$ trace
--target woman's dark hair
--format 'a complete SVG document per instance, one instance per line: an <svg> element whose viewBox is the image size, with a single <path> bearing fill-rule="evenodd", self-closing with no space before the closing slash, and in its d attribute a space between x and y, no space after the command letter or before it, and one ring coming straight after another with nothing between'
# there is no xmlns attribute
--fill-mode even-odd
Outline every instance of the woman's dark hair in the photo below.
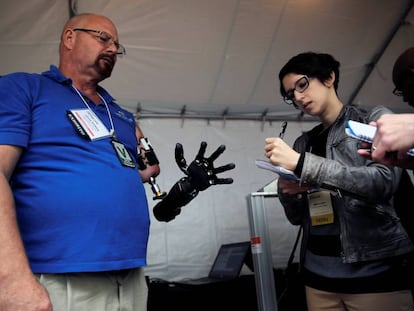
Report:
<svg viewBox="0 0 414 311"><path fill-rule="evenodd" d="M322 83L328 81L331 77L331 73L334 72L335 76L334 87L335 91L337 91L339 80L339 70L340 64L332 55L323 53L308 52L304 52L293 57L283 66L279 73L280 88L280 92L282 96L286 95L282 82L283 78L288 74L292 73L297 74L302 74L307 76L310 78L316 78Z"/></svg>

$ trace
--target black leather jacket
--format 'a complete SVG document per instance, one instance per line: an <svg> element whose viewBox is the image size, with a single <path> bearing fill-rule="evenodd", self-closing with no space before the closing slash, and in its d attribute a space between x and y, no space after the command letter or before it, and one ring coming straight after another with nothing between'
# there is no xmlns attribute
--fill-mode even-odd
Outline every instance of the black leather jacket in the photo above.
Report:
<svg viewBox="0 0 414 311"><path fill-rule="evenodd" d="M346 121L350 119L367 123L372 120L376 120L382 114L391 112L384 107L378 107L369 113L355 106L345 105L337 119L333 124L328 135L326 147L326 158L311 154L307 148L310 132L305 133L296 140L293 148L300 153L305 152L304 162L300 178L300 182L331 190L333 194L333 205L337 212L340 225L340 234L342 249L342 258L344 263L374 260L405 254L412 251L414 247L395 212L393 205L393 195L398 185L401 173L401 168L391 168L364 158L358 155L359 142L345 134ZM309 228L309 214L306 194L302 195L287 195L279 191L279 198L284 208L287 218L293 225L304 225L301 253L303 259Z"/></svg>

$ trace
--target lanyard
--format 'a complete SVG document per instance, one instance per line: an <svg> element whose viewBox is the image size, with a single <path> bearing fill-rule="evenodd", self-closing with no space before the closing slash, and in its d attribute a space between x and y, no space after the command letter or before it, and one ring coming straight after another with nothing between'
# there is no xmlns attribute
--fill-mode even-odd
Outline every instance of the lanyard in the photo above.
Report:
<svg viewBox="0 0 414 311"><path fill-rule="evenodd" d="M110 122L111 128L109 132L111 136L111 137L115 137L115 130L112 117L107 103L105 99L97 92L97 94L103 102L106 108L108 116ZM92 109L90 107L87 102L81 94L77 88L72 85L73 88L81 99L87 108L93 113Z"/></svg>

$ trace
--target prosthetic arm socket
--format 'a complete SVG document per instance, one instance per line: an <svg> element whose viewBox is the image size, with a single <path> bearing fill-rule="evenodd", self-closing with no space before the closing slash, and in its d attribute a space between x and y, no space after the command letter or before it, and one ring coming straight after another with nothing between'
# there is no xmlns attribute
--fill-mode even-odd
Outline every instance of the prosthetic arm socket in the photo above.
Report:
<svg viewBox="0 0 414 311"><path fill-rule="evenodd" d="M162 199L153 209L153 213L155 217L158 221L163 221L168 222L174 219L181 211L181 207L187 204L197 196L199 191L192 185L188 177L183 177L173 186L165 198Z"/></svg>
<svg viewBox="0 0 414 311"><path fill-rule="evenodd" d="M147 166L147 163L149 166L158 165L159 163L158 159L156 156L153 148L148 138L144 137L140 138L139 142L140 150L142 149L144 152L144 158L139 150L138 155L138 166L140 170L144 170ZM145 162L146 159L146 164Z"/></svg>

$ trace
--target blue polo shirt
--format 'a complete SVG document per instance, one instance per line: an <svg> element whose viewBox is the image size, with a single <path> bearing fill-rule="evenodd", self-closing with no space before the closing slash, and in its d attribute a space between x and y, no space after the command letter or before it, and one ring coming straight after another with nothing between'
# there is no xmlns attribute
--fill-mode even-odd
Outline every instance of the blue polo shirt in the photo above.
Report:
<svg viewBox="0 0 414 311"><path fill-rule="evenodd" d="M14 73L0 77L0 144L20 146L24 149L10 182L15 199L18 223L32 271L36 273L52 273L102 271L132 268L145 265L150 221L145 190L137 168L122 166L109 137L92 141L80 136L67 116L67 111L73 109L85 109L86 105L72 87L71 80L65 78L53 64L49 70L41 74ZM135 134L135 122L132 114L121 108L103 88L98 88L98 92L107 102L114 125L117 140L125 146L136 164L137 145ZM112 126L104 103L96 105L90 102L89 106L109 130Z"/></svg>

